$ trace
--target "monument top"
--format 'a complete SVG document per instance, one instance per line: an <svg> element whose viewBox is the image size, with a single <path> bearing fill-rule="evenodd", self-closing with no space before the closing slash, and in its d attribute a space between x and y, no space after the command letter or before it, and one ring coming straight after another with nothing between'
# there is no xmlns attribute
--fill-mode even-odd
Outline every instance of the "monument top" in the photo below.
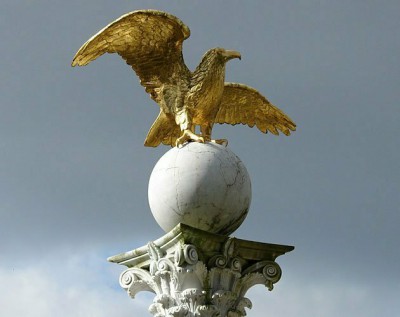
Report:
<svg viewBox="0 0 400 317"><path fill-rule="evenodd" d="M228 235L238 228L246 216L250 205L251 195L250 178L245 167L238 157L226 147L227 139L212 140L211 135L214 123L243 124L257 128L264 133L268 132L278 135L280 131L287 135L296 129L295 123L256 90L243 84L225 82L225 66L228 61L241 57L239 52L216 47L206 52L197 68L192 73L184 63L182 51L183 41L189 37L191 31L183 22L168 13L152 10L140 10L125 14L101 30L87 41L75 55L71 66L84 66L105 53L117 53L132 67L146 91L160 107L160 111L145 140L145 146L169 145L178 147L167 152L160 160L153 171L149 185L149 201L152 212L160 226L167 232L164 236L140 248L110 257L108 261L129 267L120 275L120 284L132 298L140 291L153 291L156 295L148 310L155 316L220 316L241 317L246 315L245 308L251 308L251 301L244 296L251 287L257 284L264 284L270 291L281 278L281 270L275 259L279 256L293 250L292 246L264 243L232 238ZM195 133L198 126L201 133Z"/></svg>

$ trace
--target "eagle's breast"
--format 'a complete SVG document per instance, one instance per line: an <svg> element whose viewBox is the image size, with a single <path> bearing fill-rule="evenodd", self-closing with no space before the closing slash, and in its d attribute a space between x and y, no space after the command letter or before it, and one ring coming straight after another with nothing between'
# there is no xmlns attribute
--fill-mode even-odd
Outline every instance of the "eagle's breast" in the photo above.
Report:
<svg viewBox="0 0 400 317"><path fill-rule="evenodd" d="M222 96L224 87L225 73L225 69L224 65L216 65L216 67L210 67L205 75L194 85L193 85L188 94L188 110L192 113L193 123L197 125L212 122L217 114Z"/></svg>

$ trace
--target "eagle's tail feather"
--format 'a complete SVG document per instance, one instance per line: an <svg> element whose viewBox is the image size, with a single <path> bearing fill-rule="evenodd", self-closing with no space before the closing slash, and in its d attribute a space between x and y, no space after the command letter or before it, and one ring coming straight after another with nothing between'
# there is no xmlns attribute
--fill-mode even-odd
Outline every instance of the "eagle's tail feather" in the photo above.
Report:
<svg viewBox="0 0 400 317"><path fill-rule="evenodd" d="M173 118L168 116L161 110L157 118L154 122L149 131L145 140L144 145L150 147L157 147L161 143L168 145L175 146L176 139L179 137L181 132L179 126L175 122Z"/></svg>

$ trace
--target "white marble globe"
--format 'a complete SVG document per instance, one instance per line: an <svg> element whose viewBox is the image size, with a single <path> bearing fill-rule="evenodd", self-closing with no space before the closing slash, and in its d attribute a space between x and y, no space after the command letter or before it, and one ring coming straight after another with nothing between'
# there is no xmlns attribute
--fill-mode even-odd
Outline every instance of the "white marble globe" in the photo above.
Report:
<svg viewBox="0 0 400 317"><path fill-rule="evenodd" d="M203 143L192 142L186 144L181 148L173 148L163 155L154 168L150 177L148 192L149 204L153 215L162 229L168 232L178 224L182 223L209 232L228 235L238 228L245 218L249 210L251 199L251 184L249 175L243 163L228 147L212 143Z"/></svg>

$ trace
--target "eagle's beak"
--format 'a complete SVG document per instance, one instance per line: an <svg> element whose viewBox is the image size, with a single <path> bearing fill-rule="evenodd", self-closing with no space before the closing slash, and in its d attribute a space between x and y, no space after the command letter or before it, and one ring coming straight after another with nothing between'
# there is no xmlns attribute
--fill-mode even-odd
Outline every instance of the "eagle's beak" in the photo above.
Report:
<svg viewBox="0 0 400 317"><path fill-rule="evenodd" d="M228 60L232 59L237 58L241 59L241 54L239 52L232 50L225 50L223 54L224 57Z"/></svg>

